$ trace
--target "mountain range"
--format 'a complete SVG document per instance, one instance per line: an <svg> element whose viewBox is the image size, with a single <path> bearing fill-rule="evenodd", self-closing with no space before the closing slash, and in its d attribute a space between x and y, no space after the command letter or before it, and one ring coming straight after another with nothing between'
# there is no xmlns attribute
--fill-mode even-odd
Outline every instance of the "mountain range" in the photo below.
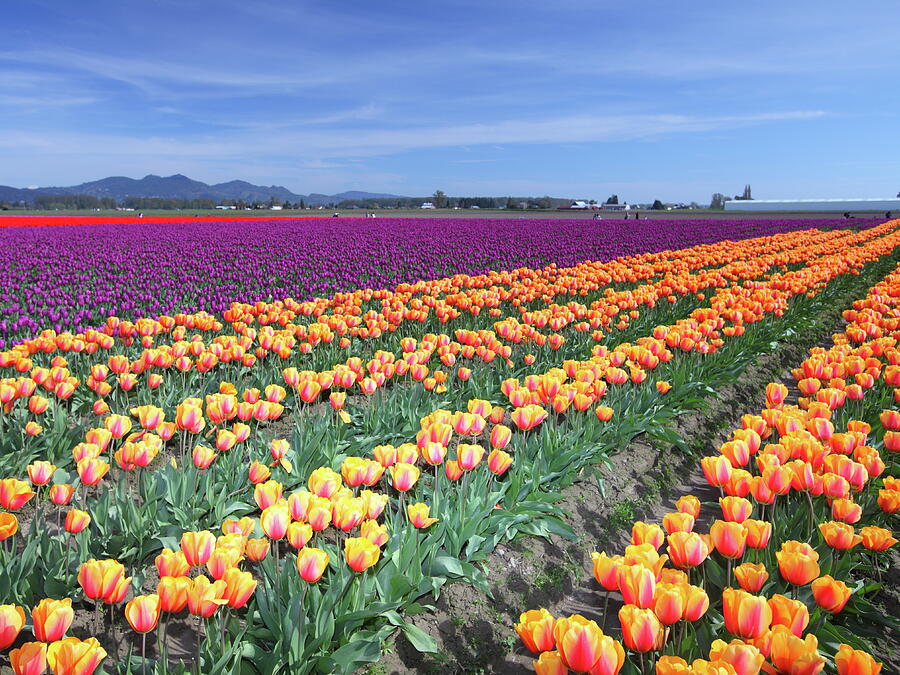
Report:
<svg viewBox="0 0 900 675"><path fill-rule="evenodd" d="M66 187L17 188L0 185L0 201L15 203L23 201L31 203L38 196L77 195L89 195L99 198L110 197L120 201L130 197L153 197L175 199L209 199L219 202L226 200L260 201L265 202L270 200L298 202L302 200L311 205L335 203L345 200L404 198L397 195L356 191L348 191L332 195L313 193L308 195L296 194L282 186L258 186L242 180L237 180L211 185L177 174L165 177L150 174L140 179L116 176Z"/></svg>

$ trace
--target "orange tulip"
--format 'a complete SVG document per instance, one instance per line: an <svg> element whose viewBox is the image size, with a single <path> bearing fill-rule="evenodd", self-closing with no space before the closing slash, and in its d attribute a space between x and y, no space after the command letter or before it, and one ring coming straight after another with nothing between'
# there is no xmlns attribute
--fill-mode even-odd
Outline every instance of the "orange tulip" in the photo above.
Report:
<svg viewBox="0 0 900 675"><path fill-rule="evenodd" d="M504 450L509 443L512 437L512 432L510 428L502 424L497 424L491 429L490 440L491 446L495 449L500 450Z"/></svg>
<svg viewBox="0 0 900 675"><path fill-rule="evenodd" d="M618 580L617 573L618 569L622 564L622 557L617 555L610 557L603 553L593 552L592 555L593 568L595 579L608 591L618 590Z"/></svg>
<svg viewBox="0 0 900 675"><path fill-rule="evenodd" d="M684 587L685 597L685 609L683 619L688 622L693 622L698 620L708 611L710 602L708 596L703 588L692 585L688 585Z"/></svg>
<svg viewBox="0 0 900 675"><path fill-rule="evenodd" d="M877 552L883 551L897 543L897 539L893 537L891 531L877 526L865 526L860 531L863 545L866 549Z"/></svg>
<svg viewBox="0 0 900 675"><path fill-rule="evenodd" d="M189 613L193 615L208 618L214 613L219 606L227 604L227 600L225 597L226 583L223 579L212 582L206 577L201 575L193 579L187 590L187 604Z"/></svg>
<svg viewBox="0 0 900 675"><path fill-rule="evenodd" d="M0 650L5 649L14 643L25 623L25 612L23 608L15 605L10 604L8 605L0 605Z"/></svg>
<svg viewBox="0 0 900 675"><path fill-rule="evenodd" d="M251 464L248 471L248 478L251 483L257 485L268 480L271 474L270 470L266 465L254 460Z"/></svg>
<svg viewBox="0 0 900 675"><path fill-rule="evenodd" d="M114 560L102 560L90 559L81 565L78 575L78 581L84 591L85 597L95 600L102 600L109 603L117 595L120 585L124 582L131 582L129 577L126 581L124 565Z"/></svg>
<svg viewBox="0 0 900 675"><path fill-rule="evenodd" d="M16 534L19 527L18 518L13 514L4 512L0 512L0 542Z"/></svg>
<svg viewBox="0 0 900 675"><path fill-rule="evenodd" d="M325 498L312 495L309 499L307 518L310 525L314 531L321 531L327 528L331 524L333 512L333 506L331 501Z"/></svg>
<svg viewBox="0 0 900 675"><path fill-rule="evenodd" d="M439 518L429 517L429 505L422 503L407 505L407 513L410 523L415 527L421 529L426 528L438 521Z"/></svg>
<svg viewBox="0 0 900 675"><path fill-rule="evenodd" d="M256 589L258 582L255 580L250 572L243 571L235 567L228 568L223 577L226 585L224 596L228 606L233 609L239 609L244 607Z"/></svg>
<svg viewBox="0 0 900 675"><path fill-rule="evenodd" d="M268 538L274 540L282 539L286 535L288 527L291 522L290 511L286 501L283 500L264 509L260 517L260 526Z"/></svg>
<svg viewBox="0 0 900 675"><path fill-rule="evenodd" d="M330 557L325 551L317 548L305 547L298 552L296 564L300 576L306 581L312 583L319 581L328 565Z"/></svg>
<svg viewBox="0 0 900 675"><path fill-rule="evenodd" d="M819 575L818 554L809 544L794 541L787 541L782 544L781 550L776 553L780 573L783 578L790 583L799 586L807 584Z"/></svg>
<svg viewBox="0 0 900 675"><path fill-rule="evenodd" d="M45 673L47 664L47 645L41 642L29 642L23 644L20 648L12 650L9 655L11 666L15 675L42 675Z"/></svg>
<svg viewBox="0 0 900 675"><path fill-rule="evenodd" d="M46 485L51 479L56 470L56 466L46 461L37 461L27 466L27 471L29 478L33 485Z"/></svg>
<svg viewBox="0 0 900 675"><path fill-rule="evenodd" d="M624 663L624 651L621 645L610 637L605 636L596 623L576 614L570 617L557 620L553 633L560 659L567 667L579 673L593 673L597 675L612 675L618 672Z"/></svg>
<svg viewBox="0 0 900 675"><path fill-rule="evenodd" d="M752 505L750 501L741 497L727 496L719 499L725 522L733 522L742 523L748 519L752 512Z"/></svg>
<svg viewBox="0 0 900 675"><path fill-rule="evenodd" d="M86 458L77 462L76 468L82 483L90 486L98 484L109 470L109 464L98 458Z"/></svg>
<svg viewBox="0 0 900 675"><path fill-rule="evenodd" d="M177 613L183 610L187 604L188 598L188 593L192 586L192 580L184 576L179 577L162 577L159 581L157 587L157 594L160 600L160 610L172 613Z"/></svg>
<svg viewBox="0 0 900 675"><path fill-rule="evenodd" d="M621 626L623 641L628 649L641 653L661 649L664 637L664 628L652 610L639 608L633 605L626 604L620 610L618 614Z"/></svg>
<svg viewBox="0 0 900 675"><path fill-rule="evenodd" d="M307 523L293 522L288 525L286 533L286 537L290 545L297 550L302 549L309 542L313 535L312 527ZM266 553L268 550L268 546L266 546Z"/></svg>
<svg viewBox="0 0 900 675"><path fill-rule="evenodd" d="M274 480L269 480L265 482L256 484L254 491L254 498L261 511L269 507L275 504L282 498L283 490L282 484Z"/></svg>
<svg viewBox="0 0 900 675"><path fill-rule="evenodd" d="M107 655L97 639L92 637L84 641L70 637L49 645L47 652L47 661L54 675L91 675L100 663Z"/></svg>
<svg viewBox="0 0 900 675"><path fill-rule="evenodd" d="M68 505L74 493L74 487L69 484L54 484L50 489L48 494L51 501L58 506Z"/></svg>
<svg viewBox="0 0 900 675"><path fill-rule="evenodd" d="M691 532L695 524L695 517L689 513L676 512L667 513L663 516L662 523L663 527L668 534L672 534L675 532Z"/></svg>
<svg viewBox="0 0 900 675"><path fill-rule="evenodd" d="M685 610L686 600L685 588L681 585L662 582L656 585L653 600L652 609L662 624L669 626L682 619Z"/></svg>
<svg viewBox="0 0 900 675"><path fill-rule="evenodd" d="M496 475L499 476L503 475L510 467L512 463L512 458L509 454L502 450L494 449L488 454L487 464L490 471Z"/></svg>
<svg viewBox="0 0 900 675"><path fill-rule="evenodd" d="M757 675L762 667L765 658L757 647L738 640L733 640L727 644L722 640L715 640L711 646L709 655L710 661L721 661L731 665L737 675Z"/></svg>
<svg viewBox="0 0 900 675"><path fill-rule="evenodd" d="M482 460L484 455L484 450L480 445L472 444L465 444L461 443L457 448L457 461L460 468L464 471L472 470L478 466Z"/></svg>
<svg viewBox="0 0 900 675"><path fill-rule="evenodd" d="M710 529L710 538L713 545L718 552L725 557L733 559L740 558L744 554L746 545L747 533L747 529L740 523L715 520Z"/></svg>
<svg viewBox="0 0 900 675"><path fill-rule="evenodd" d="M90 515L87 513L78 509L72 508L66 514L64 527L67 532L74 534L76 534L82 531L89 526L91 519Z"/></svg>
<svg viewBox="0 0 900 675"><path fill-rule="evenodd" d="M344 550L347 563L355 572L362 572L377 563L380 557L381 552L380 548L372 543L368 538L362 537L348 538L344 543Z"/></svg>
<svg viewBox="0 0 900 675"><path fill-rule="evenodd" d="M248 539L248 540L245 546L245 553L248 559L255 562L259 562L265 559L269 553L270 543L268 539L264 537L260 538Z"/></svg>
<svg viewBox="0 0 900 675"><path fill-rule="evenodd" d="M190 571L191 567L188 563L184 554L181 550L175 551L165 548L155 557L155 565L160 577L181 577L186 576Z"/></svg>
<svg viewBox="0 0 900 675"><path fill-rule="evenodd" d="M157 625L160 615L160 599L158 595L154 594L150 595L143 595L137 596L126 604L124 612L127 620L134 631L141 633L146 633L153 630Z"/></svg>
<svg viewBox="0 0 900 675"><path fill-rule="evenodd" d="M307 482L307 486L310 492L319 497L330 498L342 487L342 476L338 473L327 467L319 467L312 472L309 477Z"/></svg>
<svg viewBox="0 0 900 675"><path fill-rule="evenodd" d="M894 514L900 511L900 491L895 490L881 489L879 493L877 501L880 509L887 514Z"/></svg>
<svg viewBox="0 0 900 675"><path fill-rule="evenodd" d="M858 544L862 541L862 537L856 534L852 525L835 521L828 522L819 524L820 531L826 543L831 547L838 550L849 550Z"/></svg>
<svg viewBox="0 0 900 675"><path fill-rule="evenodd" d="M689 569L704 563L710 552L707 540L698 533L690 532L674 532L667 537L668 551L669 558L674 566L680 569Z"/></svg>
<svg viewBox="0 0 900 675"><path fill-rule="evenodd" d="M738 590L730 587L723 590L722 601L723 605L722 610L725 621L725 627L731 634L744 639L761 637L768 630L772 620L772 611L768 605L765 597L755 596L743 590Z"/></svg>
<svg viewBox="0 0 900 675"><path fill-rule="evenodd" d="M390 469L393 487L399 491L405 492L413 488L420 476L420 469L413 464L401 462L396 462Z"/></svg>
<svg viewBox="0 0 900 675"><path fill-rule="evenodd" d="M641 564L622 565L617 568L617 585L623 597L623 602L635 605L643 609L652 607L656 583L656 573Z"/></svg>
<svg viewBox="0 0 900 675"><path fill-rule="evenodd" d="M70 627L74 617L71 598L65 598L61 600L42 599L32 611L33 632L35 637L38 641L47 643L60 640Z"/></svg>
<svg viewBox="0 0 900 675"><path fill-rule="evenodd" d="M199 443L194 449L192 455L192 460L196 468L202 470L208 469L218 456L215 450Z"/></svg>
<svg viewBox="0 0 900 675"><path fill-rule="evenodd" d="M339 498L335 497L332 501L332 522L335 527L341 531L348 532L362 522L366 516L366 504L363 498L345 497Z"/></svg>
<svg viewBox="0 0 900 675"><path fill-rule="evenodd" d="M243 556L243 545L238 548L225 546L216 548L213 552L206 564L207 570L212 578L216 580L223 578L227 570L234 567L239 563ZM239 535L230 535L233 536L241 536Z"/></svg>
<svg viewBox="0 0 900 675"><path fill-rule="evenodd" d="M11 512L19 509L35 495L35 493L27 482L12 478L0 479L0 505Z"/></svg>
<svg viewBox="0 0 900 675"><path fill-rule="evenodd" d="M515 625L515 629L525 646L533 653L539 653L551 650L555 647L554 629L556 622L555 618L545 609L529 610L521 614L519 622Z"/></svg>
<svg viewBox="0 0 900 675"><path fill-rule="evenodd" d="M700 499L693 495L684 495L676 501L675 505L678 512L685 513L692 515L695 519L699 517L701 506Z"/></svg>
<svg viewBox="0 0 900 675"><path fill-rule="evenodd" d="M772 611L772 626L779 625L784 626L790 630L796 636L800 637L807 626L810 618L808 609L803 602L796 600L790 599L783 595L777 594L771 597L768 601L768 605Z"/></svg>
<svg viewBox="0 0 900 675"><path fill-rule="evenodd" d="M663 655L657 660L656 669L656 675L694 675L694 670L683 658L670 655Z"/></svg>
<svg viewBox="0 0 900 675"><path fill-rule="evenodd" d="M212 554L215 544L215 537L212 532L204 530L205 531L191 531L183 533L180 542L181 549L188 564L192 567L194 567L206 564Z"/></svg>
<svg viewBox="0 0 900 675"><path fill-rule="evenodd" d="M809 633L804 640L796 636L783 626L775 626L772 630L769 658L778 672L794 675L816 675L823 670L825 663L824 657L820 656L817 650L818 642L815 636Z"/></svg>
<svg viewBox="0 0 900 675"><path fill-rule="evenodd" d="M850 499L835 499L832 503L832 517L836 520L851 524L857 523L860 519L862 515L862 509L860 505L855 503Z"/></svg>
<svg viewBox="0 0 900 675"><path fill-rule="evenodd" d="M843 610L852 593L850 589L843 581L837 580L829 575L826 575L814 580L811 585L813 596L816 603L824 610L834 614L838 613Z"/></svg>
<svg viewBox="0 0 900 675"><path fill-rule="evenodd" d="M714 487L720 487L724 485L728 482L732 469L731 464L727 458L722 455L716 456L709 456L701 458L701 467L708 483Z"/></svg>
<svg viewBox="0 0 900 675"><path fill-rule="evenodd" d="M768 579L769 575L763 564L744 563L734 568L734 573L736 578L742 589L750 593L758 593Z"/></svg>
<svg viewBox="0 0 900 675"><path fill-rule="evenodd" d="M873 657L864 651L854 649L850 646L842 643L834 659L838 675L879 675L882 669L882 664L875 661Z"/></svg>
<svg viewBox="0 0 900 675"><path fill-rule="evenodd" d="M651 544L657 550L661 547L665 540L665 534L663 530L659 525L653 524L648 524L642 521L636 521L632 528L632 532L631 543L637 545L647 543Z"/></svg>
<svg viewBox="0 0 900 675"><path fill-rule="evenodd" d="M540 654L538 660L532 662L536 675L566 675L569 671L567 667L564 663L558 651L554 650L552 651L546 651Z"/></svg>

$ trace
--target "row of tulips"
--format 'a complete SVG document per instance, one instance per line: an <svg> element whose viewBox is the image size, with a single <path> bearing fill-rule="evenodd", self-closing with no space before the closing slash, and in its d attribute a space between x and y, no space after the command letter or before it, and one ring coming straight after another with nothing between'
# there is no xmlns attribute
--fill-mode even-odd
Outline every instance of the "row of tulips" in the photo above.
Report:
<svg viewBox="0 0 900 675"><path fill-rule="evenodd" d="M743 239L805 228L846 225L837 220L673 221L626 227L613 221L600 228L588 221L431 220L427 229L414 219L353 220L350 226L346 222L290 220L255 221L249 236L246 222L189 223L30 228L0 228L0 248L4 282L0 297L0 348L52 326L56 331L82 332L86 326L101 324L108 315L154 316L170 312L225 311L236 298L251 303L290 296L301 300L364 288L390 288L399 283L490 270L542 267L551 263L567 267L586 259L603 261L648 251L674 250L728 238ZM190 260L174 260L171 251L192 250Z"/></svg>
<svg viewBox="0 0 900 675"><path fill-rule="evenodd" d="M417 341L411 337L400 341L402 361L386 351L375 352L375 358L365 364L357 357L351 357L342 365L318 373L289 368L284 371L284 380L293 396L293 410L314 402L324 391L331 390L330 403L336 409L343 407L346 398L342 388L358 385L363 393L371 394L389 378L408 373L413 381L424 381L425 387L440 393L445 390L446 373L439 370L430 372L425 363L438 354L443 363L453 363L457 357L480 355L486 361L493 360L495 353L508 360L512 350L491 335L456 331L462 345L445 336ZM0 398L4 403L4 415L0 415L0 424L18 425L22 441L42 433L41 417L49 414L51 422L55 422L58 405L51 406L49 400L35 391L38 386L65 403L77 392L79 379L74 377L65 358L56 355L48 368L31 366L33 354L57 350L56 343L61 340L64 349L68 338L60 338L53 342L38 340L23 346L27 351L6 352L0 363L19 370L32 368L30 377L0 381ZM170 390L155 391L163 382L163 375L150 369L177 365L180 359L192 363L187 356L155 348L144 350L137 361L130 361L122 355L109 356L108 363L91 364L86 386L102 397L91 406L96 414L105 414L111 407L131 409L129 394L138 382L138 375L146 372L146 384L154 395L169 397ZM240 402L231 401L227 410L209 418L213 423L220 422L223 414L246 422L278 419L289 396L284 388L270 384L262 400L258 390L246 390ZM647 302L651 307L663 292L672 292L670 287L658 288L651 285L637 300L632 292L605 300L602 307L591 309L604 320L596 325L608 324L611 307L618 313L628 306ZM726 267L711 277L696 283L687 277L679 281L684 292L724 283L723 277L732 277L737 272ZM797 245L786 258L783 253L769 257L744 278L752 278L778 262L794 264L801 247ZM182 424L162 421L153 405L149 431L159 430L164 439L185 428ZM204 349L202 341L177 343L183 346L182 354L198 354L198 370L205 354L215 361L223 351L198 352L196 348ZM500 328L504 341L530 343L535 335L511 334ZM846 234L829 233L830 247L853 245ZM679 344L684 348L710 348L701 338L693 342L685 336ZM461 381L468 380L471 370L461 367L456 375ZM188 428L193 434L202 431L203 425ZM183 405L188 408L198 406L188 398ZM574 315L566 308L569 318L558 317L563 324ZM27 412L16 403L28 400ZM112 375L116 377L116 389L111 385ZM116 343L100 341L111 348ZM124 400L118 401L116 394L123 394ZM526 366L533 357L526 355ZM111 336L97 335L111 341ZM140 419L146 424L148 415ZM879 227L872 235L885 229Z"/></svg>
<svg viewBox="0 0 900 675"><path fill-rule="evenodd" d="M707 535L695 531L703 506L695 495L680 497L660 525L636 522L625 555L594 554L594 577L605 593L603 624L611 593L620 595L622 606L618 614L622 643L604 634L602 626L579 615L557 619L544 609L524 612L516 629L527 648L541 656L535 663L537 673L617 673L625 667L645 672L654 662L659 675L690 673L755 673L816 674L828 666L841 675L876 675L882 668L865 650L864 630L858 622L886 621L865 598L880 586L862 582L860 576L880 577L880 555L898 542L886 527L900 509L900 483L897 460L880 453L896 454L895 430L900 428L900 412L880 409L886 400L894 401L900 377L900 338L895 297L900 296L900 269L876 285L844 315L848 323L829 349L815 348L794 374L799 395L796 406L788 404L789 389L781 382L766 386L766 408L758 415L743 415L742 425L715 455L703 458L700 465L710 486L719 489L721 516L710 524ZM875 428L862 417L877 418Z"/></svg>
<svg viewBox="0 0 900 675"><path fill-rule="evenodd" d="M395 497L388 517L391 540L404 539L415 544L415 551L401 543L406 559L417 560L417 568L429 574L448 559L434 554L435 545L425 547L425 560L419 550L420 537L397 536L405 528L427 529L436 524L424 503L417 502L404 509L404 495L414 488L418 498L430 493L422 489L418 461L435 467L434 479L428 486L433 499L432 509L456 507L454 521L464 524L475 515L468 506L474 495L485 489L490 503L493 483L509 469L512 458L504 450L513 435L508 424L526 432L538 427L548 414L539 403L524 405L510 415L501 407L484 400L473 400L462 412L438 412L423 418L414 445L376 448L374 462L357 456L345 459L339 475L326 466L310 475L306 490L284 498L277 484L269 484L255 495L260 521L240 524L243 546L223 544L223 550L214 556L219 541L206 561L191 564L191 569L205 564L214 581L208 582L212 600L222 600L218 583L230 572L244 559L270 565L258 574L266 590L255 593L259 604L272 600L275 587L285 579L285 570L297 567L295 579L316 584L330 565L338 577L319 601L310 601L311 606L335 608L349 599L351 609L377 579L352 577L347 569L360 574L379 562L381 546L392 545L369 502L380 500L382 512L392 490ZM190 464L194 465L193 481L225 462L223 469L241 464L240 449L254 433L249 423L233 422L239 409L235 388L224 382L209 399L184 400L176 412L174 423L165 421L162 409L135 408L134 414L143 428L133 432L131 418L116 413L104 418L103 426L89 430L73 453L82 487L100 486L110 466L99 457L105 452L115 456L120 486L128 471L148 466L177 431L184 455L190 444ZM258 486L266 483L272 468L290 477L285 443L270 443L271 467L257 460L249 469L250 480ZM260 399L261 392L245 391L241 402L266 410L265 420L255 416L246 420L257 425L270 421L268 411L283 399L284 388L273 384ZM19 509L35 494L27 483L7 478L0 489L0 503L9 510ZM97 607L126 600L118 586L128 587L124 570L111 590L94 597L82 582L82 594ZM35 462L27 473L39 492L57 472L53 464ZM55 505L67 505L78 486L57 482L45 490ZM66 516L66 531L74 535L88 527L90 515L75 508ZM253 533L265 535L265 551L269 551L269 541L286 540L290 548L274 544L275 560L262 554L263 543L250 544ZM215 434L216 450L190 440L205 429L208 421ZM450 542L456 528L445 528L443 544L458 553L466 537ZM281 564L279 551L296 549L296 565ZM78 578L90 579L89 571L98 564L87 560L80 564ZM373 487L381 481L383 493L356 494L361 485ZM480 435L489 436L493 450L489 454L476 441ZM187 556L194 537L182 538L182 553ZM333 524L335 542L327 542L322 532ZM223 538L233 534L232 526L223 522ZM8 513L9 529L14 533L15 516ZM105 560L105 567L118 570L117 561ZM345 559L348 567L335 567L332 561ZM200 549L205 551L212 535L197 535L208 543ZM87 506L87 495L82 492L80 505ZM163 598L162 580L155 595ZM152 600L141 600L140 606L152 606ZM446 459L449 450L455 452L455 460ZM383 472L390 468L390 486ZM52 368L67 368L58 361ZM479 466L489 469L476 475ZM493 424L487 434L487 419ZM350 537L351 530L361 536ZM302 586L304 594L313 592ZM227 618L219 621L224 628ZM443 462L444 472L437 472Z"/></svg>

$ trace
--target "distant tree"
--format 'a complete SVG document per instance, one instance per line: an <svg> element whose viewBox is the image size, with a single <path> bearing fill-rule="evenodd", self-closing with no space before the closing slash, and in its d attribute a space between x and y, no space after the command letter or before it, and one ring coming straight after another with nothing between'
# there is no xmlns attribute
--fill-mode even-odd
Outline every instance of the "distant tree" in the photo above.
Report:
<svg viewBox="0 0 900 675"><path fill-rule="evenodd" d="M445 194L442 190L436 190L432 196L432 202L436 208L443 208L447 206L447 198Z"/></svg>
<svg viewBox="0 0 900 675"><path fill-rule="evenodd" d="M305 209L306 207L305 201L302 198L299 203L299 208L301 209Z"/></svg>
<svg viewBox="0 0 900 675"><path fill-rule="evenodd" d="M652 203L651 210L665 210L665 207L661 200L657 199Z"/></svg>
<svg viewBox="0 0 900 675"><path fill-rule="evenodd" d="M717 192L712 195L711 203L709 208L712 210L723 210L726 201L730 201L731 198Z"/></svg>
<svg viewBox="0 0 900 675"><path fill-rule="evenodd" d="M897 193L897 198L900 198L900 192Z"/></svg>
<svg viewBox="0 0 900 675"><path fill-rule="evenodd" d="M752 200L751 188L750 184L746 184L741 199L744 200Z"/></svg>
<svg viewBox="0 0 900 675"><path fill-rule="evenodd" d="M611 205L617 205L619 204L619 200L618 195L614 194L607 199L605 203Z"/></svg>
<svg viewBox="0 0 900 675"><path fill-rule="evenodd" d="M518 204L514 201L512 197L507 197L507 199L505 207L508 209L516 209L518 208Z"/></svg>

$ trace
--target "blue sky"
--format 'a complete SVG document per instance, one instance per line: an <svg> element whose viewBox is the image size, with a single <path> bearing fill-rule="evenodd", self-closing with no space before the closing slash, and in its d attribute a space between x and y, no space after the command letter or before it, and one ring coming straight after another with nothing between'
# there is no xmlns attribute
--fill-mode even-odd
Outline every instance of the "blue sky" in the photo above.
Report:
<svg viewBox="0 0 900 675"><path fill-rule="evenodd" d="M900 7L890 1L628 2L581 1L531 2L292 2L288 0L91 0L72 2L25 1L6 6L0 57L0 185L71 185L111 175L184 174L210 183L240 178L262 184L281 184L299 193L363 190L425 196L439 188L452 195L544 195L601 199L614 192L631 202L655 199L708 202L711 192L738 193L750 182L756 198L893 197L900 188Z"/></svg>

